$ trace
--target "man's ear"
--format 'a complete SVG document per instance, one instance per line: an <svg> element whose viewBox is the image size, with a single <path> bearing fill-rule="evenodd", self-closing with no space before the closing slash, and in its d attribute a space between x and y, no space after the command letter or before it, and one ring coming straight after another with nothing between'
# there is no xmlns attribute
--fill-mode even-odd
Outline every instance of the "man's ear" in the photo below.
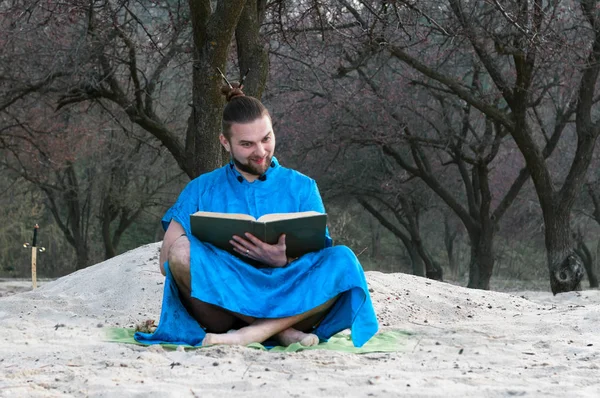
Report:
<svg viewBox="0 0 600 398"><path fill-rule="evenodd" d="M228 152L230 152L230 144L226 137L222 134L220 134L219 139L221 144L225 149Z"/></svg>

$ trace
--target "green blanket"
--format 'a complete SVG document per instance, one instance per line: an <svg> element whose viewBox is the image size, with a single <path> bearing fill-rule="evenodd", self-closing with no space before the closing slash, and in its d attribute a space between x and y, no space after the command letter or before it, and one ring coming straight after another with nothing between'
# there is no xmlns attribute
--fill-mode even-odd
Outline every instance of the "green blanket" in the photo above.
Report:
<svg viewBox="0 0 600 398"><path fill-rule="evenodd" d="M350 336L346 334L339 333L331 337L329 341L320 343L316 346L308 347L303 346L298 343L293 344L287 347L277 346L268 349L260 343L251 343L248 347L275 352L296 352L306 350L319 350L321 349L360 354L382 352L392 352L401 351L407 336L411 336L411 333L398 330L391 330L383 332L377 334L372 338L362 347L358 348L353 346ZM135 330L130 328L109 328L107 331L107 341L113 342L145 345L136 341L133 337ZM162 344L163 348L176 349L178 345L168 344ZM203 347L183 346L187 349L198 349Z"/></svg>

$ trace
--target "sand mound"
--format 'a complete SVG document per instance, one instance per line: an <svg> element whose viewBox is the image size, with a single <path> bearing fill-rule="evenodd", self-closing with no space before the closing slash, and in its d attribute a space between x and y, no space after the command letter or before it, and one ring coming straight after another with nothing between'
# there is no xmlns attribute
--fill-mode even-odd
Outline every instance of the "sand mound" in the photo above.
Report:
<svg viewBox="0 0 600 398"><path fill-rule="evenodd" d="M4 298L0 310L0 323L4 317L27 314L29 318L46 318L49 312L54 312L57 319L66 320L74 317L110 320L111 324L122 324L130 320L135 320L150 316L157 317L160 312L160 306L162 298L164 278L158 268L159 243L155 243L141 247L114 258L42 285L36 290Z"/></svg>
<svg viewBox="0 0 600 398"><path fill-rule="evenodd" d="M543 292L503 293L472 290L402 274L367 273L367 277L382 330L397 329L411 332L398 353L360 355L323 351L277 354L240 347L217 347L187 352L102 342L105 326L129 326L150 318L158 320L163 286L157 263L159 244L151 244L46 284L36 290L0 298L0 396L133 396L154 393L164 396L209 396L235 393L246 396L440 396L565 396L599 396L600 292L595 290L553 296Z"/></svg>

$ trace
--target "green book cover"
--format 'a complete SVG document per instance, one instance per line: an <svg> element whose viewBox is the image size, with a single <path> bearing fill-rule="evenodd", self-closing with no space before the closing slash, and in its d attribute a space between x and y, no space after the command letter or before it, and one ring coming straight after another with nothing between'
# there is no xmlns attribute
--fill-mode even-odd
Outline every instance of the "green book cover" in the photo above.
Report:
<svg viewBox="0 0 600 398"><path fill-rule="evenodd" d="M208 242L219 248L235 253L232 246L229 242L235 234L245 239L245 233L249 232L264 242L271 244L276 244L281 234L286 234L286 253L288 257L299 257L304 254L323 249L325 245L325 238L327 214L310 211L309 212L287 213L277 213L264 215L257 220L251 215L230 213L198 212L190 216L192 234L201 241Z"/></svg>

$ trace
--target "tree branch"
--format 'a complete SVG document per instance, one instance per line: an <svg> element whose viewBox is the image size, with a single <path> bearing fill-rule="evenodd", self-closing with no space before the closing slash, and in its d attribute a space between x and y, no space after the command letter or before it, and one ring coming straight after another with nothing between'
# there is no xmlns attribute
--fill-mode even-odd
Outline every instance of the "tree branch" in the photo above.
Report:
<svg viewBox="0 0 600 398"><path fill-rule="evenodd" d="M411 240L405 233L392 223L389 220L389 219L382 214L369 203L368 201L361 197L357 197L358 202L387 229L395 235L403 240Z"/></svg>
<svg viewBox="0 0 600 398"><path fill-rule="evenodd" d="M427 66L408 54L403 50L397 46L389 45L388 48L392 55L410 66L424 75L443 84L452 90L457 96L504 126L509 131L514 131L514 125L503 112L500 111L494 106L481 101L473 96L467 88L463 86L455 80L438 72Z"/></svg>
<svg viewBox="0 0 600 398"><path fill-rule="evenodd" d="M430 175L425 174L421 169L410 166L397 151L388 145L384 144L382 147L384 154L385 154L395 160L399 165L410 173L420 178L452 209L463 222L466 228L471 230L475 229L476 225L468 212L452 196L445 188L441 186L437 180Z"/></svg>
<svg viewBox="0 0 600 398"><path fill-rule="evenodd" d="M473 23L469 20L462 10L462 6L459 0L449 0L450 6L463 28L467 33L467 37L485 68L499 90L508 104L512 104L513 93L509 85L505 80L498 66L494 61L491 56L486 50L486 46L481 43L480 44L481 34L473 31Z"/></svg>

